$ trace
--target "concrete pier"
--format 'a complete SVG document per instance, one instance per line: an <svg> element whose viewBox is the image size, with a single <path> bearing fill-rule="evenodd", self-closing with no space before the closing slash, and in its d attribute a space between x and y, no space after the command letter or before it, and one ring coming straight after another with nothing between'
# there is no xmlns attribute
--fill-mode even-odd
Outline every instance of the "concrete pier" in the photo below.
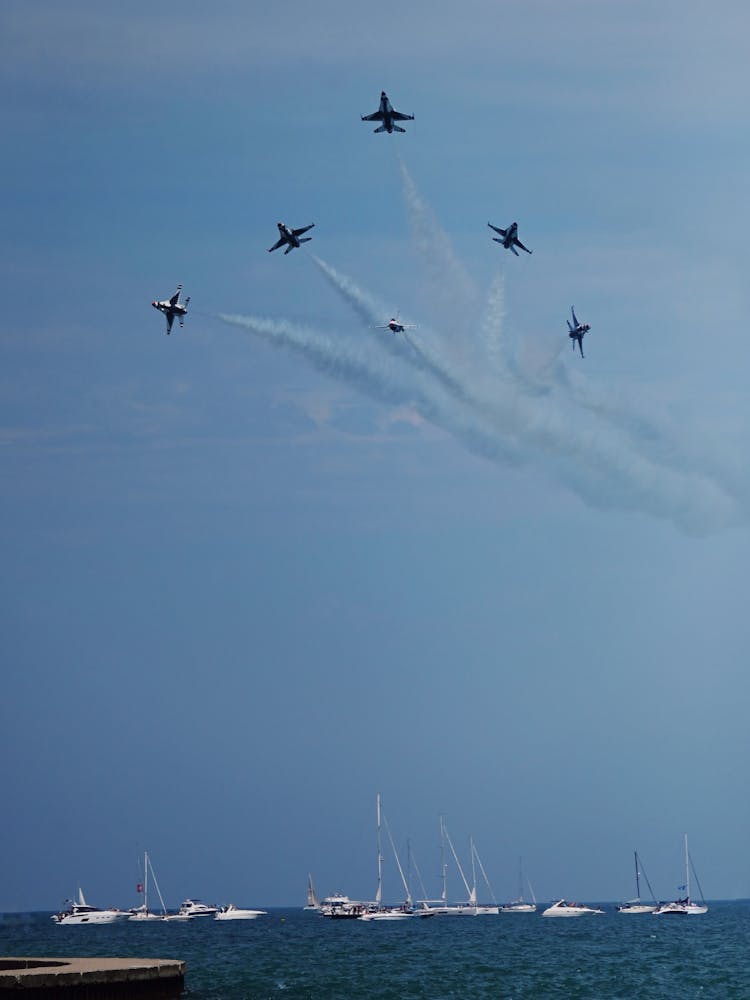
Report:
<svg viewBox="0 0 750 1000"><path fill-rule="evenodd" d="M22 997L26 1000L134 1000L141 997L162 1000L171 1000L180 996L184 989L185 963L177 960L120 958L60 958L0 957L0 998L10 995Z"/></svg>

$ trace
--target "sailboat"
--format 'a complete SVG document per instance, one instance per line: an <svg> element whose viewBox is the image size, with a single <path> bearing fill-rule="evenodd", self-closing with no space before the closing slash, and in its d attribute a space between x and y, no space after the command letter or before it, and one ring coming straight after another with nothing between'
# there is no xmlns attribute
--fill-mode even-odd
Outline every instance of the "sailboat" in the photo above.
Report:
<svg viewBox="0 0 750 1000"><path fill-rule="evenodd" d="M530 883L526 880L533 902L529 902L525 900L523 891L524 885L524 878L522 864L522 858L519 858L519 893L517 898L506 904L501 905L499 909L499 913L532 913L537 911L536 901L533 890Z"/></svg>
<svg viewBox="0 0 750 1000"><path fill-rule="evenodd" d="M441 816L441 837L447 841L467 893L467 902L443 907L440 911L448 915L459 915L474 916L499 913L499 905L478 904L477 899L475 866L478 861L486 882L491 891L486 874L477 853L472 838L470 842L473 882L470 888L452 841L445 825L443 818ZM443 897L445 897L445 865L443 871Z"/></svg>
<svg viewBox="0 0 750 1000"><path fill-rule="evenodd" d="M405 903L401 906L384 906L382 902L382 865L383 859L381 841L381 797L378 792L376 799L377 807L377 845L378 879L374 904L361 915L360 919L367 921L378 920L398 920L410 917L413 913L412 901L409 889L386 820L386 827L406 895Z"/></svg>
<svg viewBox="0 0 750 1000"><path fill-rule="evenodd" d="M645 871L643 873L653 900L653 905L645 904L641 902L640 893L640 861L636 850L634 852L636 887L636 897L618 906L616 910L620 913L631 914L653 913L657 908L654 894Z"/></svg>
<svg viewBox="0 0 750 1000"><path fill-rule="evenodd" d="M147 851L144 851L144 880L143 887L144 901L141 906L131 911L129 919L135 921L162 920L166 916L167 912ZM150 912L148 903L149 883L149 870L160 901L162 909L162 914Z"/></svg>
<svg viewBox="0 0 750 1000"><path fill-rule="evenodd" d="M660 905L653 911L653 915L694 915L705 914L708 910L697 876L693 867L693 872L701 894L702 904L693 903L690 897L690 871L692 867L692 862L689 854L687 833L684 837L686 878L683 886L678 887L680 891L685 891L687 895L672 902Z"/></svg>
<svg viewBox="0 0 750 1000"><path fill-rule="evenodd" d="M308 874L307 904L302 909L306 911L320 911L320 903L316 894L313 882L312 875Z"/></svg>

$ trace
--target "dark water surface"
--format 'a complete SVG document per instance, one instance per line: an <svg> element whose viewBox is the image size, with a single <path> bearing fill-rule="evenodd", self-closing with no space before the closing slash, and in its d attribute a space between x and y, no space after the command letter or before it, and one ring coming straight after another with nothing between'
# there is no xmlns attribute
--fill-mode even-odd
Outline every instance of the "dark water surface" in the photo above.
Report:
<svg viewBox="0 0 750 1000"><path fill-rule="evenodd" d="M538 914L418 919L395 922L332 921L298 910L273 910L255 921L219 922L207 918L182 923L128 923L99 926L60 927L43 914L0 916L0 955L156 957L187 961L186 996L194 1000L229 998L252 1000L317 998L344 1000L359 998L429 998L435 1000L462 998L750 998L750 905L746 902L712 903L708 915L688 917L621 916L610 910L605 916L544 920Z"/></svg>

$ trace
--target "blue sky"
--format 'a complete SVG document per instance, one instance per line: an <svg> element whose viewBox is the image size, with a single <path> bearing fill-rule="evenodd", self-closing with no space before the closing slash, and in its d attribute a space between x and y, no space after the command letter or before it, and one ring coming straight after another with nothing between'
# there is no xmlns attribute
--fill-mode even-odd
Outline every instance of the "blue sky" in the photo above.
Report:
<svg viewBox="0 0 750 1000"><path fill-rule="evenodd" d="M0 910L55 908L80 883L94 902L133 905L137 855L147 847L169 902L191 895L275 906L303 901L308 870L321 891L374 892L376 791L401 848L409 839L431 892L437 890L439 814L463 850L472 833L499 898L514 894L519 853L540 897L619 898L632 894L631 851L637 847L658 895L670 897L682 881L681 838L686 830L707 896L750 896L745 847L750 821L741 768L747 757L748 368L746 49L749 16L741 3L698 4L532 0L353 7L349 4L135 3L116 11L92 3L7 2L0 16L3 217L0 418L3 573L2 856L14 859L0 886ZM405 135L376 135L358 116L373 111L384 87L399 110L416 114ZM150 300L169 296L179 280L193 301L184 329L167 338ZM308 250L269 255L279 221L316 225ZM492 243L486 225L516 220L533 256L516 259ZM583 360L569 349L565 321L571 303L591 325ZM369 327L398 311L417 327L409 344Z"/></svg>

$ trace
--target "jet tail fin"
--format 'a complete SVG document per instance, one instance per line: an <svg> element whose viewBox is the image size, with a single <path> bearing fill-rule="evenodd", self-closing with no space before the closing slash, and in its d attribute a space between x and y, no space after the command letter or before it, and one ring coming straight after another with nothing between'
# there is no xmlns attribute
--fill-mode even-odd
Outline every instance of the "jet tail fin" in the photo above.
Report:
<svg viewBox="0 0 750 1000"><path fill-rule="evenodd" d="M299 239L300 244L301 243L308 242L312 240L312 237L304 237Z"/></svg>
<svg viewBox="0 0 750 1000"><path fill-rule="evenodd" d="M373 133L381 133L386 131L385 125L381 125L381 126L375 129Z"/></svg>
<svg viewBox="0 0 750 1000"><path fill-rule="evenodd" d="M188 296L185 300L185 301L184 305L187 307L190 301L190 296Z"/></svg>
<svg viewBox="0 0 750 1000"><path fill-rule="evenodd" d="M393 126L393 130L401 133L405 133L405 129L399 126L394 124Z"/></svg>

